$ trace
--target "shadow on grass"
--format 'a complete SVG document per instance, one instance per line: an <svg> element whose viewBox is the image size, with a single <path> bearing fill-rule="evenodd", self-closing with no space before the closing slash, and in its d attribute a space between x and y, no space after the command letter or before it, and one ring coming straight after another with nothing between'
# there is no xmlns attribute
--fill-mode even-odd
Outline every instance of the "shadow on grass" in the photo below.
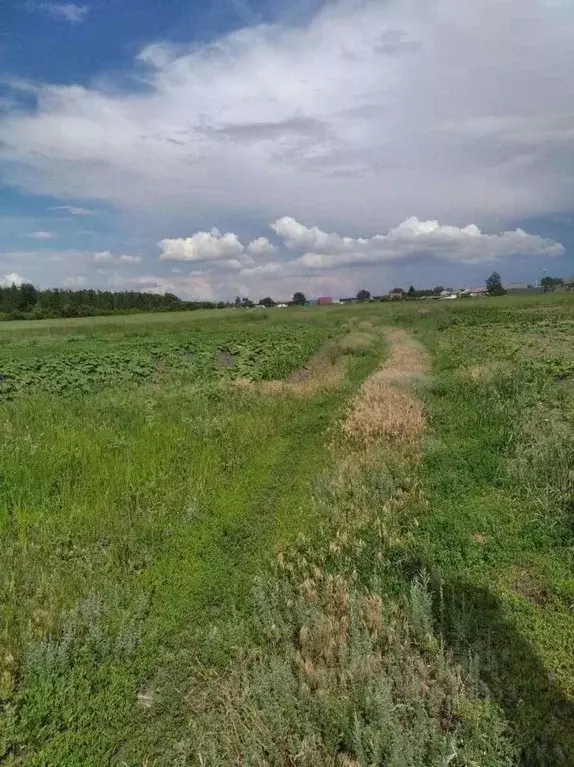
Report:
<svg viewBox="0 0 574 767"><path fill-rule="evenodd" d="M467 662L478 668L478 676L504 711L509 722L513 726L520 751L520 766L525 767L553 767L557 765L574 765L574 707L548 675L533 648L505 616L501 602L486 589L462 582L453 581L442 585L442 597L436 600L438 621L446 644L460 657L466 656Z"/></svg>

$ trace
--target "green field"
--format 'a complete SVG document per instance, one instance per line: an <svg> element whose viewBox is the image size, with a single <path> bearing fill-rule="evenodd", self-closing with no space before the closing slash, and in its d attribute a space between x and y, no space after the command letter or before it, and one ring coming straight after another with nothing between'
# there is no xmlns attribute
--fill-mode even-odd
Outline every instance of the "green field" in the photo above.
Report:
<svg viewBox="0 0 574 767"><path fill-rule="evenodd" d="M229 310L0 324L0 765L267 765L416 767L420 766L574 765L574 473L574 300L559 294L531 298L413 302L264 310ZM402 359L393 339L406 337L422 345L420 373L388 375L381 390L423 412L424 428L400 438L384 431L375 442L348 438L342 423L378 365Z"/></svg>

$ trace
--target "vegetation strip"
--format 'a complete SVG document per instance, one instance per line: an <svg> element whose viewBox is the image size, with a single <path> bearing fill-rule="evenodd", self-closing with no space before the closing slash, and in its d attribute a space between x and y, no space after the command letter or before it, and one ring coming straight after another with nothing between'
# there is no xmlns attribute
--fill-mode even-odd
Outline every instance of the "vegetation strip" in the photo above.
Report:
<svg viewBox="0 0 574 767"><path fill-rule="evenodd" d="M345 435L350 439L365 443L369 443L381 439L387 439L406 442L416 441L421 436L425 420L420 404L409 389L408 385L411 378L424 373L428 368L426 354L420 344L412 339L404 330L392 329L385 332L390 345L389 357L372 376L366 380L357 399L347 416L344 428Z"/></svg>

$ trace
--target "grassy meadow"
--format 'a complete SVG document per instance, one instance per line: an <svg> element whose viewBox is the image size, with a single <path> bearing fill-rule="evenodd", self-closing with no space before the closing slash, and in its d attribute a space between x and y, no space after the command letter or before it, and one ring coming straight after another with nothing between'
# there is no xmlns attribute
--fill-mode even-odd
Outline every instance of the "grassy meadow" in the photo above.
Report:
<svg viewBox="0 0 574 767"><path fill-rule="evenodd" d="M574 301L566 294L530 298L416 302L268 310L229 310L0 324L0 765L212 765L452 767L574 764L574 516Z"/></svg>

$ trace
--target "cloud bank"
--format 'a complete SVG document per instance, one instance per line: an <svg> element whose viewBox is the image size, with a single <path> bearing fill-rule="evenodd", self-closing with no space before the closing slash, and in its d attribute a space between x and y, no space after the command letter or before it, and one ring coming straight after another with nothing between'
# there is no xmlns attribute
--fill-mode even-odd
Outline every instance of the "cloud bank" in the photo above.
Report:
<svg viewBox="0 0 574 767"><path fill-rule="evenodd" d="M248 274L278 273L282 270L293 273L351 266L370 266L380 263L390 263L423 257L454 263L487 263L518 256L560 256L564 254L563 244L518 229L497 234L485 234L474 224L461 227L440 224L435 220L421 221L416 217L410 217L384 234L356 238L325 232L316 226L309 227L286 215L270 225L291 255L279 262L269 261L255 265L251 259L244 260L244 247L236 233L221 234L215 228L211 233L199 232L187 238L165 239L159 242L162 260L191 261L202 263L207 270L210 262L222 260L226 266L232 258L235 270L236 259L243 258L242 272ZM249 252L259 255L275 254L279 249L264 237L260 237L249 244ZM293 259L293 251L303 253Z"/></svg>
<svg viewBox="0 0 574 767"><path fill-rule="evenodd" d="M112 204L147 223L171 221L179 230L193 215L193 225L201 229L202 222L234 219L271 220L290 210L295 218L319 221L323 228L389 226L416 211L420 217L491 227L517 218L570 210L574 193L574 131L574 79L566 74L574 70L574 5L558 0L475 0L470 7L455 0L365 1L356 3L342 0L327 4L306 26L263 25L242 29L205 45L175 45L160 41L143 48L133 66L140 85L133 93L107 79L91 86L46 84L36 88L37 107L5 113L0 119L0 155L6 179L27 191L77 200L90 198ZM85 15L84 5L47 4L72 22Z"/></svg>
<svg viewBox="0 0 574 767"><path fill-rule="evenodd" d="M563 255L561 243L534 235L527 219L571 214L574 195L574 77L574 4L559 0L476 0L466 6L455 0L332 0L306 22L256 25L205 42L176 45L162 39L139 50L130 71L98 77L89 84L32 83L13 77L4 82L13 90L0 117L0 171L3 181L29 193L52 196L63 248L3 254L3 272L24 273L39 284L67 279L178 293L187 297L229 297L237 294L346 293L366 284L385 288L408 279L427 282L434 266L453 279L481 279L483 265ZM45 2L42 9L74 24L86 18L87 5ZM93 215L91 250L78 249L71 218ZM19 223L15 233L37 229L37 240L56 224L40 219ZM121 254L127 248L144 256ZM177 264L182 273L168 273Z"/></svg>
<svg viewBox="0 0 574 767"><path fill-rule="evenodd" d="M345 266L362 266L425 257L455 263L475 263L496 261L515 256L559 256L564 254L564 248L560 243L527 233L521 229L495 234L484 234L474 223L461 228L449 225L441 225L435 220L421 221L414 215L383 235L379 233L372 237L353 238L325 232L315 226L309 228L289 217L281 218L271 226L289 250L306 250L303 255L290 264L310 269L321 269Z"/></svg>
<svg viewBox="0 0 574 767"><path fill-rule="evenodd" d="M160 259L194 263L195 270L189 276L171 277L170 285L180 284L182 289L201 285L205 295L229 295L233 292L286 293L292 289L315 289L346 293L361 281L371 284L373 279L380 285L387 276L384 268L392 266L434 262L438 264L482 264L489 270L498 262L531 257L560 257L566 251L561 243L518 229L496 233L484 233L475 223L462 227L441 224L435 220L422 221L413 216L382 234L355 238L321 230L318 226L307 226L286 215L269 225L280 241L277 246L264 236L253 240L246 249L257 258L250 258L236 233L199 232L186 238L164 239L158 243L161 252Z"/></svg>

